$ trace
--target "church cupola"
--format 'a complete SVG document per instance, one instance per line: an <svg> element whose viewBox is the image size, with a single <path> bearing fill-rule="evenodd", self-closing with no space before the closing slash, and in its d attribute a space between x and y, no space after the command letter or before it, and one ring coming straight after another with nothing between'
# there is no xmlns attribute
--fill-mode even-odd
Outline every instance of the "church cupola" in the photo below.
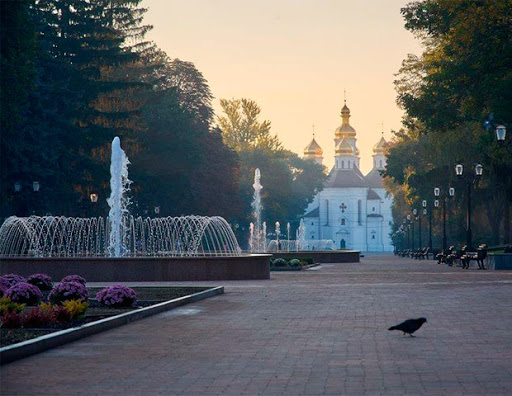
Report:
<svg viewBox="0 0 512 396"><path fill-rule="evenodd" d="M356 165L357 165L355 152L354 148L350 143L348 138L342 138L340 142L336 145L335 150L335 164L336 168L341 169L352 169Z"/></svg>
<svg viewBox="0 0 512 396"><path fill-rule="evenodd" d="M354 128L349 124L350 110L347 106L346 101L341 111L342 123L335 131L335 137L336 145L342 138L354 138L355 141L356 132Z"/></svg>
<svg viewBox="0 0 512 396"><path fill-rule="evenodd" d="M376 169L384 169L386 166L386 160L385 151L387 144L387 143L383 136L382 135L381 139L374 145L373 150L373 168Z"/></svg>
<svg viewBox="0 0 512 396"><path fill-rule="evenodd" d="M323 151L322 149L316 141L313 134L313 136L312 141L305 147L304 152L304 156L303 158L308 160L312 160L321 165L322 165L323 159Z"/></svg>

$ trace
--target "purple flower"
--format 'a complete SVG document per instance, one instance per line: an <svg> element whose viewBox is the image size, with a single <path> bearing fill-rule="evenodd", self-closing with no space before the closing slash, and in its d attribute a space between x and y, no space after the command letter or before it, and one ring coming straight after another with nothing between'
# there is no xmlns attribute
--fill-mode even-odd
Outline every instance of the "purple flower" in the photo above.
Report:
<svg viewBox="0 0 512 396"><path fill-rule="evenodd" d="M0 278L5 280L6 281L12 286L16 284L21 282L25 282L26 284L27 280L25 278L19 275L10 273L12 274L7 274L0 277Z"/></svg>
<svg viewBox="0 0 512 396"><path fill-rule="evenodd" d="M68 275L61 280L62 283L72 282L76 282L80 283L85 286L86 284L86 279L78 275Z"/></svg>
<svg viewBox="0 0 512 396"><path fill-rule="evenodd" d="M28 283L24 282L20 282L10 287L5 293L5 296L9 298L13 302L20 303L24 303L30 305L35 305L39 303L42 298L42 294L38 287Z"/></svg>
<svg viewBox="0 0 512 396"><path fill-rule="evenodd" d="M53 287L53 283L51 277L45 274L39 273L38 274L34 274L29 276L27 282L36 286L41 290L51 290Z"/></svg>
<svg viewBox="0 0 512 396"><path fill-rule="evenodd" d="M136 306L137 297L135 291L132 289L123 285L112 285L114 286L109 286L99 291L96 295L96 300L102 304L111 307L132 307Z"/></svg>
<svg viewBox="0 0 512 396"><path fill-rule="evenodd" d="M87 288L82 284L78 282L64 282L57 285L50 293L48 297L51 302L55 304L59 304L67 300L88 300L89 294Z"/></svg>
<svg viewBox="0 0 512 396"><path fill-rule="evenodd" d="M11 287L11 285L8 279L3 278L5 277L0 277L0 297L4 295L7 290Z"/></svg>

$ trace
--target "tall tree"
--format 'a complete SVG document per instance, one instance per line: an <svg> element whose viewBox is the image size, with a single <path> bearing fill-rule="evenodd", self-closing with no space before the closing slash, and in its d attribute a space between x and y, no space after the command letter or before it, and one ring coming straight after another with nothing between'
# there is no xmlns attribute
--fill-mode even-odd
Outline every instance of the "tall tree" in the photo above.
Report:
<svg viewBox="0 0 512 396"><path fill-rule="evenodd" d="M301 159L295 154L284 149L277 137L271 135L271 126L270 121L259 121L260 108L254 101L247 99L235 99L231 100L221 100L221 105L225 114L216 118L222 130L224 140L230 147L234 148L240 157L241 166L240 189L244 206L243 216L238 220L247 231L252 212L251 204L253 197L254 172L257 167L261 172L263 212L263 218L270 224L276 221L286 222L291 221L296 227L300 217L317 192L321 190L326 176L321 165Z"/></svg>
<svg viewBox="0 0 512 396"><path fill-rule="evenodd" d="M221 99L220 104L225 115L217 117L217 121L223 133L223 137L226 144L238 152L256 148L271 151L277 151L283 148L277 137L270 134L271 124L267 119L261 122L257 119L262 111L254 100L242 98L229 100Z"/></svg>

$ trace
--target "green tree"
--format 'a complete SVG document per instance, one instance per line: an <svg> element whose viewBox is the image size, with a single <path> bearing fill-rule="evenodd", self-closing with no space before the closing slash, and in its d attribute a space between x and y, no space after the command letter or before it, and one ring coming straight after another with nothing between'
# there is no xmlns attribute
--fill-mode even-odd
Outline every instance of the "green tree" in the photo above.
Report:
<svg viewBox="0 0 512 396"><path fill-rule="evenodd" d="M271 126L270 121L258 121L261 109L254 101L247 99L220 100L225 115L217 117L225 142L237 152L240 158L241 167L240 188L243 204L243 216L237 220L248 231L248 225L252 220L252 208L254 175L255 169L259 168L261 173L263 214L263 219L270 225L277 221L284 222L291 222L296 228L300 218L307 206L321 189L326 178L323 167L311 161L303 160L293 153L284 149L277 137L271 135Z"/></svg>
<svg viewBox="0 0 512 396"><path fill-rule="evenodd" d="M271 151L277 151L283 148L277 137L270 134L271 124L267 119L262 122L258 121L261 110L255 101L243 98L229 100L221 99L220 104L225 115L217 117L217 121L223 133L223 137L226 144L238 152L256 148Z"/></svg>
<svg viewBox="0 0 512 396"><path fill-rule="evenodd" d="M149 94L143 117L147 129L139 140L141 153L133 160L133 186L138 214L149 214L155 206L160 206L162 215L196 214L201 215L220 215L230 220L240 216L241 204L239 190L239 178L240 174L238 157L235 152L223 144L221 133L218 129L209 130L212 111L210 90L206 81L191 62L171 61L161 53L156 54L165 61L164 66L155 71L156 78L153 92Z"/></svg>
<svg viewBox="0 0 512 396"><path fill-rule="evenodd" d="M500 148L491 133L484 128L485 122L493 116L494 124L510 122L512 103L512 73L510 67L512 60L512 8L509 0L499 0L491 2L458 0L423 0L411 2L402 9L406 28L415 34L423 42L425 50L421 56L409 55L404 61L395 81L398 96L397 101L405 109L407 116L404 121L407 131L400 136L390 153L388 164L388 175L392 175L395 181L407 185L406 190L410 196L418 195L423 185L452 174L454 161L463 161L466 165L478 162L483 163L485 171L474 199L475 206L485 208L487 216L476 219L480 227L492 235L492 243L499 243L500 223L504 228L505 240L510 240L510 203L512 199L512 164L510 157L512 146L510 141ZM455 216L461 216L466 208L458 199ZM465 189L460 187L461 193L457 195L464 197ZM503 195L508 197L509 203L504 200Z"/></svg>

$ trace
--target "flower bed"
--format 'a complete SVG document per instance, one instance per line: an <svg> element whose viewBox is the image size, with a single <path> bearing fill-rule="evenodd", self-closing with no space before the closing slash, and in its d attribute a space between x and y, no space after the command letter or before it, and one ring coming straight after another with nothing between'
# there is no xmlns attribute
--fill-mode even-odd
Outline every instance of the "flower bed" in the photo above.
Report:
<svg viewBox="0 0 512 396"><path fill-rule="evenodd" d="M96 300L97 294L104 288L96 287L86 287L89 297L87 301L88 307L84 315L73 319L69 321L60 322L56 321L50 325L45 327L29 328L0 328L0 348L35 338L65 329L74 328L103 319L121 314L139 310L143 308L152 306L164 302L210 289L211 288L205 287L131 287L137 296L137 307L123 307L107 306ZM37 305L33 307L26 307L24 312L29 314L33 311L40 308Z"/></svg>

